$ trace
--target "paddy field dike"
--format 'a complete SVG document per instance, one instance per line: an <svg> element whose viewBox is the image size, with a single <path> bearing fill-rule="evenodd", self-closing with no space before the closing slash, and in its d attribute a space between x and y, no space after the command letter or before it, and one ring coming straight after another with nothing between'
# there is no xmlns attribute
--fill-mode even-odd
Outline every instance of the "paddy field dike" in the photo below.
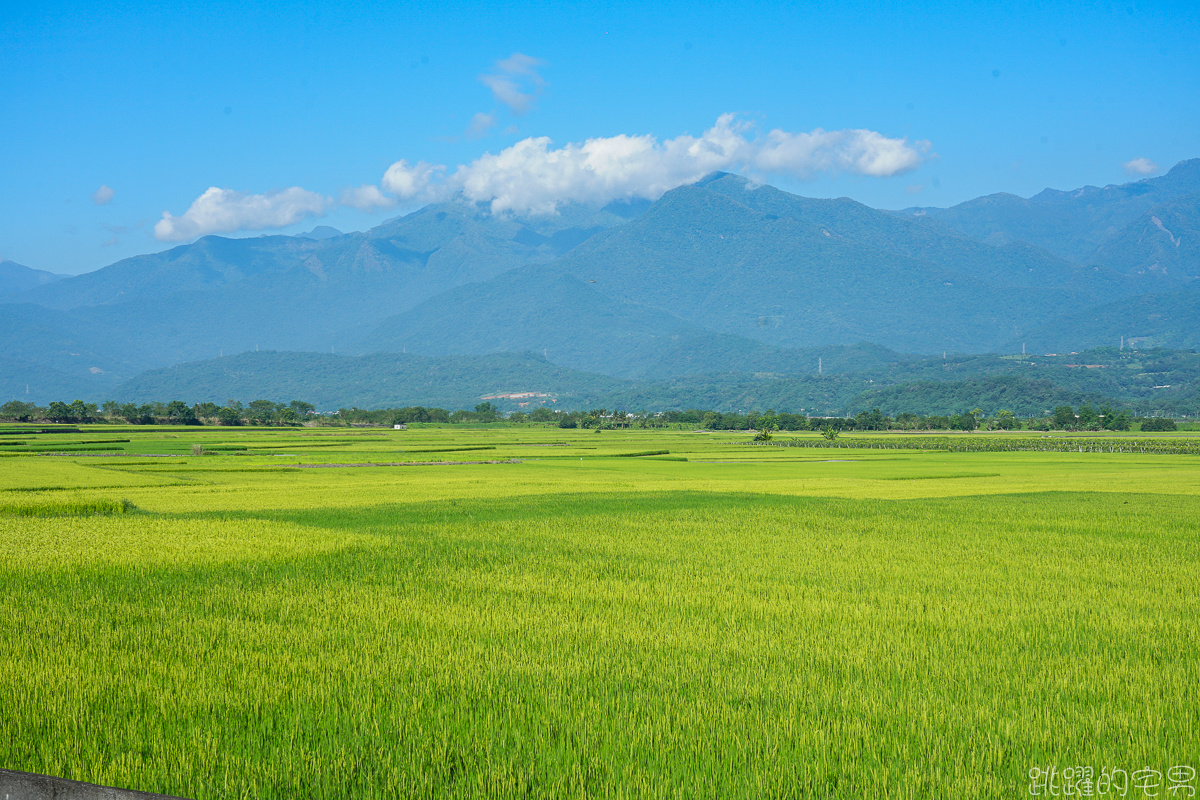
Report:
<svg viewBox="0 0 1200 800"><path fill-rule="evenodd" d="M1113 443L1153 438L1172 447L1048 447L1042 451L965 446L1005 440L1003 433L941 437L963 446L875 433L888 448L823 447L818 434L778 434L768 446L752 446L749 432L672 430L594 431L501 425L411 427L407 430L4 426L0 441L0 767L193 798L576 797L1027 797L1043 770L1158 771L1161 792L1200 767L1200 459L1191 436L1112 435Z"/></svg>

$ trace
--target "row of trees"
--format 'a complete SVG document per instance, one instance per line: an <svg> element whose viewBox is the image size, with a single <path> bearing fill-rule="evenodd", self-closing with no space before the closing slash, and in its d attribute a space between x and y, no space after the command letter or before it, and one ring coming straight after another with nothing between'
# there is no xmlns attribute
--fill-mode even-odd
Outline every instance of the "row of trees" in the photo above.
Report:
<svg viewBox="0 0 1200 800"><path fill-rule="evenodd" d="M893 418L883 414L878 408L849 417L807 417L802 414L751 411L746 414L697 409L634 413L601 408L569 412L540 407L529 412L517 411L506 416L491 402L478 403L472 411L416 406L378 410L342 409L331 415L317 415L313 405L297 399L287 404L258 399L246 404L232 400L222 407L210 402L190 406L178 400L167 403L121 404L111 400L98 405L77 400L71 403L55 401L44 407L16 400L0 405L0 419L23 422L165 424L190 425L296 425L315 422L352 425L387 425L417 423L490 423L495 422L555 424L563 428L611 429L686 426L710 430L804 431L961 430L1128 430L1136 423L1145 431L1175 430L1174 420L1135 418L1127 411L1085 404L1077 410L1062 405L1046 418L1018 419L1012 411L1000 410L990 417L978 408L949 416L900 413Z"/></svg>
<svg viewBox="0 0 1200 800"><path fill-rule="evenodd" d="M246 404L232 400L223 407L210 402L190 406L178 400L167 403L156 402L141 404L106 401L102 404L88 403L77 399L70 404L56 400L45 407L22 401L10 401L0 406L0 419L22 422L47 422L64 424L102 423L201 425L294 425L301 424L314 416L315 408L312 404L299 400L286 404L265 400L256 400Z"/></svg>

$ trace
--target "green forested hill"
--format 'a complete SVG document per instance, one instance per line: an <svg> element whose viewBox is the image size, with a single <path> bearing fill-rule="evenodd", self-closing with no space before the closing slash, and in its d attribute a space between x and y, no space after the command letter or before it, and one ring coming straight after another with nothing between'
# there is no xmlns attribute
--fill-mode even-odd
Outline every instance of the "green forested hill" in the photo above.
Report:
<svg viewBox="0 0 1200 800"><path fill-rule="evenodd" d="M229 399L307 400L323 410L344 407L372 408L416 405L471 409L488 395L527 392L552 394L559 403L573 408L591 406L623 385L620 380L559 367L534 354L499 353L487 356L461 356L433 358L409 354L380 354L357 357L320 353L274 352L248 352L236 356L178 365L148 372L116 388L113 393L117 400L142 402L167 397L193 402L216 402L223 405Z"/></svg>
<svg viewBox="0 0 1200 800"><path fill-rule="evenodd" d="M990 414L1002 408L1027 416L1040 415L1058 405L1110 402L1141 413L1200 414L1200 353L1163 350L1133 351L1108 348L1060 356L964 356L885 363L869 348L844 348L840 354L842 368L854 371L798 375L731 373L625 380L556 366L537 354L494 353L490 355L429 357L410 354L383 354L355 357L310 353L248 353L149 372L112 390L115 399L129 401L181 399L189 402L266 399L283 402L301 398L326 409L355 406L369 408L419 405L470 409L487 397L504 409L515 410L519 401L573 410L599 407L641 410L696 408L724 411L774 410L838 416L878 407L886 413L954 414L979 407ZM544 395L512 401L492 396L528 392ZM840 355L829 350L833 362Z"/></svg>
<svg viewBox="0 0 1200 800"><path fill-rule="evenodd" d="M1200 286L1173 292L1141 295L1115 301L1093 308L1057 317L1021 337L1027 346L1036 350L1064 350L1083 349L1097 342L1109 342L1119 346L1123 337L1127 346L1144 348L1159 347L1186 349L1200 347ZM1006 349L1013 349L1017 343L1011 342Z"/></svg>

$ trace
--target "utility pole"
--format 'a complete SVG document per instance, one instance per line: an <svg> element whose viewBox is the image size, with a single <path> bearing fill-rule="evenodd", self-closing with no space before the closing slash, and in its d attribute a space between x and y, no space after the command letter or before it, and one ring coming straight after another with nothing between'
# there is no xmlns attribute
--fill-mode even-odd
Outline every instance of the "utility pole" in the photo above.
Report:
<svg viewBox="0 0 1200 800"><path fill-rule="evenodd" d="M818 375L822 374L823 370L823 362L822 358L819 357L818 362Z"/></svg>

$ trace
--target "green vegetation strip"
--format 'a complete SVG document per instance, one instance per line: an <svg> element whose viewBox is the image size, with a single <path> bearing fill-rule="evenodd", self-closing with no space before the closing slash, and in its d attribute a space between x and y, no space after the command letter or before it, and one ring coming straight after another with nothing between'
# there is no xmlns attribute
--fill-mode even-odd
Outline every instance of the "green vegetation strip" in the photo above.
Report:
<svg viewBox="0 0 1200 800"><path fill-rule="evenodd" d="M110 467L121 468L136 466L174 467L188 464L188 462L182 460L164 461L132 461L95 462L86 464L87 467L106 468ZM171 456L165 456L168 458L176 458Z"/></svg>
<svg viewBox="0 0 1200 800"><path fill-rule="evenodd" d="M383 467L436 466L455 466L493 464L518 464L523 462L515 459L507 459L505 460L470 461L425 461L403 462L374 462L344 463L298 464L297 467L306 469L321 468Z"/></svg>
<svg viewBox="0 0 1200 800"><path fill-rule="evenodd" d="M314 442L310 443L290 443L284 444L256 443L240 449L257 451L260 450L272 450L322 448L345 448L349 446L345 443L335 442ZM223 448L209 448L204 448L214 450Z"/></svg>
<svg viewBox="0 0 1200 800"><path fill-rule="evenodd" d="M124 448L117 448L100 445L54 445L49 444L33 447L23 448L21 452L27 452L43 454L47 454L77 452L118 452Z"/></svg>
<svg viewBox="0 0 1200 800"><path fill-rule="evenodd" d="M427 453L450 452L457 452L483 450L496 450L496 445L487 445L485 446L471 446L444 448L410 449L406 448L401 452L412 453Z"/></svg>
<svg viewBox="0 0 1200 800"><path fill-rule="evenodd" d="M869 449L936 450L952 452L1077 452L1146 454L1151 453L1200 455L1200 441L1179 439L1077 438L1049 438L969 437L880 437L824 439L800 439L766 442L734 442L744 446Z"/></svg>
<svg viewBox="0 0 1200 800"><path fill-rule="evenodd" d="M89 501L66 501L56 502L34 501L23 501L0 503L0 514L29 517L53 517L87 515L124 514L136 509L128 500L91 500Z"/></svg>

